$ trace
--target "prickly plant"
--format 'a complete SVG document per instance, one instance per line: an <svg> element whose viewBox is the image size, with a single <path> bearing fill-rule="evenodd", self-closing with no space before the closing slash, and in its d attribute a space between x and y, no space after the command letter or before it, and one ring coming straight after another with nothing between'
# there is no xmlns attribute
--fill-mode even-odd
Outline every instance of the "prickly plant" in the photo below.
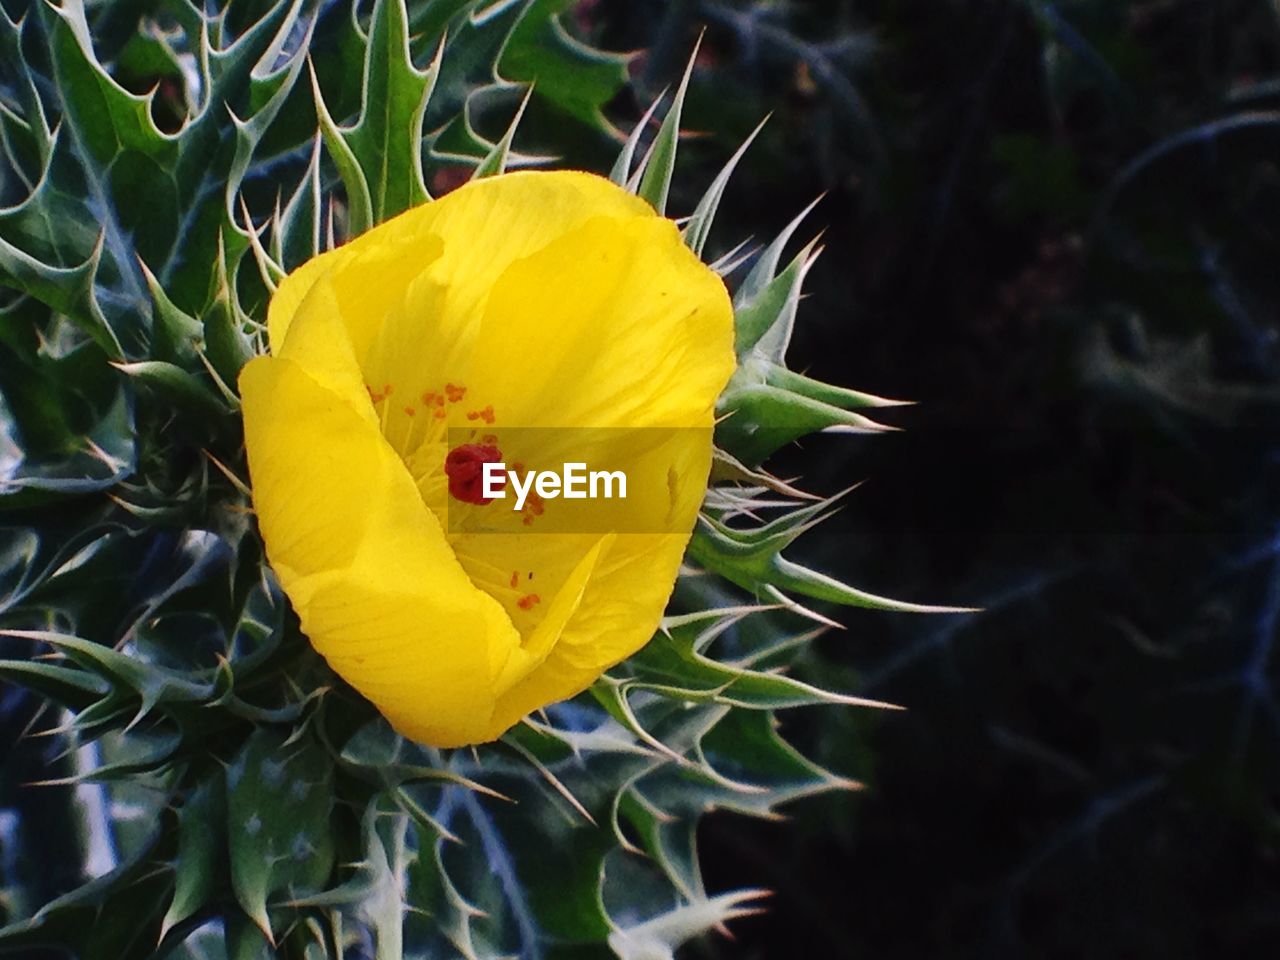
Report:
<svg viewBox="0 0 1280 960"><path fill-rule="evenodd" d="M1 786L2 950L64 949L81 958L419 957L669 956L683 942L753 909L760 890L705 891L695 836L700 817L716 808L767 817L795 798L852 784L806 760L778 734L776 712L807 705L861 703L788 677L785 667L828 618L806 603L899 607L787 560L782 552L833 505L772 477L762 465L778 448L815 431L876 431L860 410L889 403L790 371L785 357L814 243L785 259L800 217L762 250L738 250L713 265L734 280L738 370L722 398L711 487L669 613L651 643L575 699L534 715L493 745L441 752L402 739L313 652L265 560L249 499L236 385L239 368L264 348L264 309L278 281L297 265L462 180L543 161L515 151L516 125L486 137L495 116L519 117L530 98L561 123L603 137L613 132L601 110L626 82L625 60L574 41L560 21L564 0L379 0L371 5L254 0L212 8L183 1L0 4L0 674L13 687L1 706L9 751ZM637 124L613 171L613 179L667 213L685 85ZM686 244L701 256L740 149L683 224Z"/></svg>

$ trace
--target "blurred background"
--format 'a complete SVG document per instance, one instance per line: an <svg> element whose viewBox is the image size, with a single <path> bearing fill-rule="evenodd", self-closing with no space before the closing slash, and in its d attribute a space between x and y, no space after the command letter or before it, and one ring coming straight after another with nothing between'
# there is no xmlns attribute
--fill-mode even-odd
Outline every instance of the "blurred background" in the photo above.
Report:
<svg viewBox="0 0 1280 960"><path fill-rule="evenodd" d="M1275 645L1280 604L1280 165L1280 4L1259 0L842 0L803 3L589 0L573 8L578 33L611 50L638 50L633 87L608 112L623 129L678 74L705 25L689 100L677 211L683 211L761 118L773 114L729 191L712 241L722 251L748 235L764 242L821 193L796 245L825 230L791 355L793 365L829 381L918 402L892 417L904 432L874 439L819 438L774 465L828 495L861 480L840 516L801 541L797 556L858 586L904 599L985 607L981 615L929 617L841 611L847 629L819 639L804 669L838 688L905 704L905 715L823 709L785 718L786 731L826 764L867 784L861 793L801 802L785 826L711 817L703 832L709 888L763 884L777 891L768 915L734 924L735 938L703 946L714 957L1255 957L1280 955L1280 705ZM607 168L610 147L585 137L575 163Z"/></svg>

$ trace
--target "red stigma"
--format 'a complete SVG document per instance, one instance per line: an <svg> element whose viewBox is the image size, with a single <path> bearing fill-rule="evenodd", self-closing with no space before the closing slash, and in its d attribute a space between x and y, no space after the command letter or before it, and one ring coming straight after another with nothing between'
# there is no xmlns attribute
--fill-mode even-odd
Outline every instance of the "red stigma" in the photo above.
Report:
<svg viewBox="0 0 1280 960"><path fill-rule="evenodd" d="M502 463L502 454L495 445L465 444L452 449L446 457L444 466L450 495L460 501L477 505L487 505L493 499L484 497L484 463ZM503 475L500 486L506 482Z"/></svg>

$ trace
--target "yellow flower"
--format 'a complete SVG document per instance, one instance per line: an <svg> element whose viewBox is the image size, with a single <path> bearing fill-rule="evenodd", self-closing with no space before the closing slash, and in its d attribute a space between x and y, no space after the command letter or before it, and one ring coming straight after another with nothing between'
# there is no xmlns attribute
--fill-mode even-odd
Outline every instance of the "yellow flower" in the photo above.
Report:
<svg viewBox="0 0 1280 960"><path fill-rule="evenodd" d="M520 172L478 181L379 226L340 248L305 263L282 282L268 309L270 354L250 361L239 378L254 504L269 560L315 648L405 736L434 746L454 746L493 740L533 709L574 695L649 640L670 594L708 480L714 402L733 370L731 305L720 279L683 246L675 225L611 183L589 174ZM447 521L447 511L510 510L475 496L467 471L486 458L484 429L512 428L670 428L663 444L636 444L637 469L667 481L630 497L624 509L661 519L661 533L539 532L541 505L527 515L528 530L485 534ZM455 442L463 429L480 436L464 448Z"/></svg>

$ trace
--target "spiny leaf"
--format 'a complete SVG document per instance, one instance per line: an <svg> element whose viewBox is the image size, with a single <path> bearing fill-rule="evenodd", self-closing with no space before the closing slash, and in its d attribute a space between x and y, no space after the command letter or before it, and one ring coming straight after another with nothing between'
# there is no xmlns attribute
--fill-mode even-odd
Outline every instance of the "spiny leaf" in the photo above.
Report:
<svg viewBox="0 0 1280 960"><path fill-rule="evenodd" d="M819 196L803 209L759 255L752 269L737 290L734 299L735 311L753 303L778 274L778 268L785 248L800 225L823 197Z"/></svg>
<svg viewBox="0 0 1280 960"><path fill-rule="evenodd" d="M784 271L776 276L751 299L735 308L735 348L740 358L752 351L775 362L782 360L789 340L805 277L818 255L815 239L798 254Z"/></svg>
<svg viewBox="0 0 1280 960"><path fill-rule="evenodd" d="M678 906L668 912L631 927L614 929L609 938L609 946L621 960L671 960L677 947L709 929L723 924L729 920L759 912L756 908L746 906L759 898L769 895L767 890L740 890L732 893Z"/></svg>
<svg viewBox="0 0 1280 960"><path fill-rule="evenodd" d="M145 960L154 954L163 905L168 899L173 880L163 861L171 854L177 830L175 817L165 814L134 855L109 872L42 906L35 915L0 928L0 952L42 950L52 943L69 944L78 960Z"/></svg>
<svg viewBox="0 0 1280 960"><path fill-rule="evenodd" d="M173 863L175 889L161 926L161 938L177 925L203 909L212 897L223 872L220 851L226 843L226 788L221 769L216 769L198 783L178 811L179 823L176 855Z"/></svg>
<svg viewBox="0 0 1280 960"><path fill-rule="evenodd" d="M533 9L534 0L470 0L452 19L440 42L438 78L425 115L426 145L431 158L452 163L477 164L492 151L494 144L477 130L476 124L487 109L506 105L538 78L510 78L504 75L500 66L518 27ZM511 162L526 159L511 153Z"/></svg>
<svg viewBox="0 0 1280 960"><path fill-rule="evenodd" d="M674 172L684 101L695 64L701 37L694 49L668 111L651 147L638 172L639 182L636 191L637 195L649 202L659 214L665 214L672 179Z"/></svg>
<svg viewBox="0 0 1280 960"><path fill-rule="evenodd" d="M868 408L884 408L911 405L912 401L903 401L885 398L817 381L791 370L780 363L771 362L764 366L764 382L769 385L806 398L843 409Z"/></svg>
<svg viewBox="0 0 1280 960"><path fill-rule="evenodd" d="M317 132L305 173L282 210L277 213L272 232L272 254L276 271L269 281L272 289L285 272L295 268L323 251L322 220L323 205L320 172L322 134Z"/></svg>
<svg viewBox="0 0 1280 960"><path fill-rule="evenodd" d="M106 680L115 690L132 692L140 698L144 715L161 702L201 702L209 698L211 690L210 684L193 681L183 676L148 664L111 648L73 635L51 631L0 629L0 635L43 642L53 646L82 668Z"/></svg>
<svg viewBox="0 0 1280 960"><path fill-rule="evenodd" d="M693 252L701 257L723 195L741 158L761 131L768 119L766 116L748 136L726 163L698 204L684 229L685 242Z"/></svg>
<svg viewBox="0 0 1280 960"><path fill-rule="evenodd" d="M251 736L227 770L227 821L232 886L238 903L268 939L274 939L267 911L269 898L286 890L295 896L324 889L334 862L334 837L329 823L333 805L332 767L322 749L307 735L292 743L283 732L263 727Z"/></svg>
<svg viewBox="0 0 1280 960"><path fill-rule="evenodd" d="M105 695L109 688L101 679L83 671L57 664L22 660L0 660L0 676L11 682L35 691L72 710L81 710Z"/></svg>
<svg viewBox="0 0 1280 960"><path fill-rule="evenodd" d="M476 168L472 176L473 180L495 175L505 172L509 159L515 134L533 91L531 86L520 104L504 136L494 146Z"/></svg>
<svg viewBox="0 0 1280 960"><path fill-rule="evenodd" d="M371 223L359 223L353 218L351 228L354 234L424 201L428 197L421 162L424 113L439 69L439 54L428 68L420 71L413 63L409 42L408 17L403 0L377 0L371 16L367 41L360 116L353 125L340 131L368 181Z"/></svg>
<svg viewBox="0 0 1280 960"><path fill-rule="evenodd" d="M741 484L755 485L798 500L816 500L820 498L796 487L791 483L782 480L763 470L749 468L726 451L719 448L713 448L712 470L710 479L714 490L714 485L731 482Z"/></svg>
<svg viewBox="0 0 1280 960"><path fill-rule="evenodd" d="M230 413L233 409L219 396L195 376L177 365L161 361L141 361L114 365L122 373L168 397L180 408L184 408L195 422L214 422Z"/></svg>
<svg viewBox="0 0 1280 960"><path fill-rule="evenodd" d="M651 103L628 136L610 173L610 180L619 186L625 187L630 183L632 176L632 167L636 151L653 117L666 95L665 89Z"/></svg>
<svg viewBox="0 0 1280 960"><path fill-rule="evenodd" d="M866 417L797 393L764 384L730 385L717 403L717 415L723 418L716 428L716 442L743 463L751 467L757 466L773 453L787 444L816 432L833 431L872 434L887 432L894 429L870 420Z"/></svg>
<svg viewBox="0 0 1280 960"><path fill-rule="evenodd" d="M660 633L628 663L645 685L657 677L675 686L712 693L717 701L751 709L780 709L821 703L883 708L891 706L882 702L844 695L821 689L775 672L766 673L743 666L717 662L700 652L716 637L753 611L724 614L710 609L699 619L689 619L668 633Z"/></svg>
<svg viewBox="0 0 1280 960"><path fill-rule="evenodd" d="M835 579L777 556L774 578L770 586L776 590L788 590L807 597L848 606L855 606L903 612L938 614L965 614L978 612L977 608L956 606L912 604L872 594L849 586Z"/></svg>
<svg viewBox="0 0 1280 960"><path fill-rule="evenodd" d="M526 9L510 36L499 62L500 73L515 81L533 83L537 96L590 127L614 134L614 130L602 110L626 84L629 56L601 51L574 39L561 23L561 17L573 4L573 0L534 0Z"/></svg>
<svg viewBox="0 0 1280 960"><path fill-rule="evenodd" d="M765 602L778 602L795 606L784 591L843 605L917 613L947 613L970 612L967 608L921 605L897 601L860 590L786 560L780 556L781 544L771 543L763 549L744 549L742 544L722 532L701 524L696 530L690 544L690 555L701 564ZM798 611L827 623L832 622L800 607Z"/></svg>
<svg viewBox="0 0 1280 960"><path fill-rule="evenodd" d="M174 304L154 273L142 261L138 262L152 300L152 358L156 360L180 364L185 368L189 368L201 344L203 328L200 322Z"/></svg>

